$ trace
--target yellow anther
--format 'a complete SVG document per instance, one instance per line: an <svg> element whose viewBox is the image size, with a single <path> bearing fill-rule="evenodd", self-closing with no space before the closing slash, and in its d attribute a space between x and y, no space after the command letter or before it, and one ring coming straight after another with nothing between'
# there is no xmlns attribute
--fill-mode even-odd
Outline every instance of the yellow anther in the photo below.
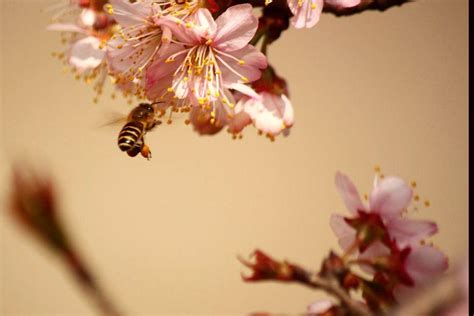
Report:
<svg viewBox="0 0 474 316"><path fill-rule="evenodd" d="M110 4L106 4L104 7L104 8L108 14L114 14L113 6Z"/></svg>
<svg viewBox="0 0 474 316"><path fill-rule="evenodd" d="M420 199L419 195L415 195L414 198L415 201L419 201Z"/></svg>
<svg viewBox="0 0 474 316"><path fill-rule="evenodd" d="M242 75L241 79L244 83L248 83L249 81L249 79L247 77L243 76Z"/></svg>
<svg viewBox="0 0 474 316"><path fill-rule="evenodd" d="M243 60L239 60L239 64L242 65L246 64L245 63L245 61Z"/></svg>
<svg viewBox="0 0 474 316"><path fill-rule="evenodd" d="M411 181L411 183L410 183L412 187L412 188L416 188L417 184L416 181Z"/></svg>
<svg viewBox="0 0 474 316"><path fill-rule="evenodd" d="M173 92L174 91L172 87L168 87L167 90L169 92Z"/></svg>
<svg viewBox="0 0 474 316"><path fill-rule="evenodd" d="M192 28L193 26L194 25L190 22L187 22L185 25L186 28Z"/></svg>
<svg viewBox="0 0 474 316"><path fill-rule="evenodd" d="M208 40L204 43L208 46L212 44L212 39L208 39Z"/></svg>
<svg viewBox="0 0 474 316"><path fill-rule="evenodd" d="M265 0L265 6L270 5L268 4L272 3L272 0Z"/></svg>
<svg viewBox="0 0 474 316"><path fill-rule="evenodd" d="M380 166L376 165L374 167L374 171L377 173L379 173L381 170Z"/></svg>
<svg viewBox="0 0 474 316"><path fill-rule="evenodd" d="M312 10L313 8L313 10L317 8L317 7L316 3L312 3L311 8Z"/></svg>
<svg viewBox="0 0 474 316"><path fill-rule="evenodd" d="M428 207L429 207L431 203L430 202L429 200L425 200L424 203L425 206Z"/></svg>

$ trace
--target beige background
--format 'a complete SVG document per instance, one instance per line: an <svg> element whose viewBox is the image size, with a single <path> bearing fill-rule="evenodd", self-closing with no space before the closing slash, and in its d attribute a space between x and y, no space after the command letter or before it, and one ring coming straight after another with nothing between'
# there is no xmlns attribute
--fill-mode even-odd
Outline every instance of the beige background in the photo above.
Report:
<svg viewBox="0 0 474 316"><path fill-rule="evenodd" d="M380 164L385 173L418 180L418 194L431 200L432 206L419 211L413 216L433 219L439 223L440 231L434 241L454 261L465 256L467 244L467 0L423 0L383 13L370 12L347 18L324 15L318 26L310 30L289 30L270 50L270 59L280 74L288 79L296 112L296 123L290 137L271 143L250 127L241 141L234 141L225 133L212 137L199 137L182 123L161 127L147 137L155 157L150 161L130 158L116 148L117 128L97 128L115 110L125 113L130 109L124 101L105 98L97 105L92 104L92 89L61 72L61 66L49 53L59 48L59 34L47 32L48 14L40 11L56 1L3 0L1 16L2 38L2 176L5 181L11 161L21 159L49 169L58 181L62 197L63 217L80 249L100 276L100 280L130 315L215 314L242 314L258 311L297 313L304 311L307 304L324 295L299 286L268 283L246 284L240 280L240 272L245 270L236 259L236 254L247 255L257 246L280 258L288 258L305 266L316 268L329 248L338 246L327 222L332 212L346 212L333 184L335 170L342 170L351 176L362 192L370 191L374 164ZM18 229L3 212L0 220L2 224L0 294L2 315L91 315L93 311L54 256Z"/></svg>

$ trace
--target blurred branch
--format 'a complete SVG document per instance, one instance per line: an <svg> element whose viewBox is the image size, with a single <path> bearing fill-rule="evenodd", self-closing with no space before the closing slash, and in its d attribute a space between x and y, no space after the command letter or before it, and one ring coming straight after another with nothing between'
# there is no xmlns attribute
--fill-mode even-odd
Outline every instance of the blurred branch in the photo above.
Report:
<svg viewBox="0 0 474 316"><path fill-rule="evenodd" d="M27 168L23 168L16 167L13 173L12 190L9 201L8 210L17 223L29 231L49 248L61 257L74 278L81 287L94 301L99 311L106 316L119 316L118 310L103 290L99 287L92 274L78 254L77 250L73 247L69 237L67 231L61 222L58 216L57 200L58 200L51 178L46 176L40 176Z"/></svg>

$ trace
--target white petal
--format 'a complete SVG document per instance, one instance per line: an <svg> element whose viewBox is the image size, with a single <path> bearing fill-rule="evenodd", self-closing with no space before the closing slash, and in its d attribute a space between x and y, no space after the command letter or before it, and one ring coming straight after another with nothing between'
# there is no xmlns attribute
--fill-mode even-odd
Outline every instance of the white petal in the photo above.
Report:
<svg viewBox="0 0 474 316"><path fill-rule="evenodd" d="M101 41L94 37L90 36L82 39L76 42L71 48L69 54L69 63L75 67L80 71L82 71L95 68L101 64L104 58L105 54L105 50L100 48Z"/></svg>

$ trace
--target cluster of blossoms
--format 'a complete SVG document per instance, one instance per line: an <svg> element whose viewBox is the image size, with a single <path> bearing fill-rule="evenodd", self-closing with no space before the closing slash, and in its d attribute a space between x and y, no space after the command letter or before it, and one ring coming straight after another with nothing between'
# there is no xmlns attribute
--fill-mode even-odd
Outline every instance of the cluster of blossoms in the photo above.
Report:
<svg viewBox="0 0 474 316"><path fill-rule="evenodd" d="M409 296L444 272L448 266L447 257L432 245L428 245L425 239L438 231L437 225L432 221L410 219L405 215L412 200L419 201L419 195L414 196L412 187L398 177L376 177L372 191L368 197L368 206L364 205L355 186L347 176L338 172L336 176L336 186L351 216L332 215L330 223L344 252L341 257L333 252L324 260L319 273L313 273L289 262L279 262L258 250L254 253L255 263L240 259L244 264L252 269L252 275L243 279L247 281L274 280L290 282L298 282L311 287L325 290L340 300L340 305L328 300L318 301L308 306L308 313L312 315L385 315L400 303L405 302ZM363 301L351 297L351 293L359 291ZM413 181L412 186L417 186Z"/></svg>
<svg viewBox="0 0 474 316"><path fill-rule="evenodd" d="M278 38L283 30L288 29L290 22L295 28L313 27L318 21L324 6L331 8L355 8L362 0L289 0L285 2L267 1L262 5L258 1L246 3L221 0L69 0L48 29L63 32L63 41L67 46L64 52L55 53L65 64L70 66L78 79L82 78L87 82L93 83L98 96L102 93L106 78L110 78L116 89L123 92L126 97L135 97L162 104L159 109L161 116L178 112L188 113L187 123L192 123L194 130L201 134L215 134L225 127L236 138L246 126L252 124L272 141L278 134L288 135L294 120L293 107L288 97L287 84L268 63L266 55L268 45ZM255 17L252 9L258 6L264 6L260 18Z"/></svg>

